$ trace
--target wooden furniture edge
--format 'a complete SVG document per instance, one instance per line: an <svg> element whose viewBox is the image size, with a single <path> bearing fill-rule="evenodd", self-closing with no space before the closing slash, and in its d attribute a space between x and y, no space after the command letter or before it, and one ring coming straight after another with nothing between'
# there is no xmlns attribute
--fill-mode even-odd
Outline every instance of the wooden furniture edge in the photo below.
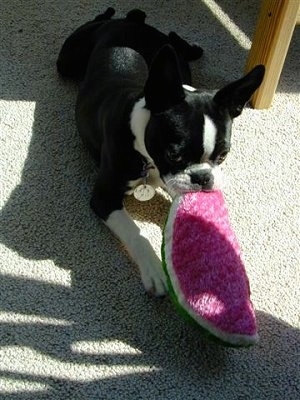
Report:
<svg viewBox="0 0 300 400"><path fill-rule="evenodd" d="M252 107L260 109L270 107L273 97L275 93L280 76L289 46L296 23L300 18L300 0L263 0L259 14L251 48L246 65L246 73L258 64L264 64L266 68L266 72L264 80L261 86L252 97L251 101Z"/></svg>

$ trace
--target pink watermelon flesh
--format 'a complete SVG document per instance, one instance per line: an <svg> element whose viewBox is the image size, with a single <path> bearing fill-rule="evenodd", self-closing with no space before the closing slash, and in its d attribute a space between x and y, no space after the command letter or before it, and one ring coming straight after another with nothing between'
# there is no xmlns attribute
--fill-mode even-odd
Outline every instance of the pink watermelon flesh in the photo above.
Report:
<svg viewBox="0 0 300 400"><path fill-rule="evenodd" d="M173 289L179 303L188 313L192 318L213 335L228 343L239 345L249 345L254 343L258 340L255 314L253 306L250 300L250 292L249 283L241 256L240 247L236 237L231 227L225 202L221 191L189 193L181 197L174 210L175 216L170 233L165 232L165 252L166 266ZM168 257L171 257L172 269L168 265ZM168 242L172 242L169 248L171 254L167 255L168 249Z"/></svg>

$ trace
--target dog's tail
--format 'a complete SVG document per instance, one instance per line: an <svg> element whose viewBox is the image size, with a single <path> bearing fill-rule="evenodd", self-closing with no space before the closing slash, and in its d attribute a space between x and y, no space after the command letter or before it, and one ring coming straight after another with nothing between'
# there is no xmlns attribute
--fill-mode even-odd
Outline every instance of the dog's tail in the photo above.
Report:
<svg viewBox="0 0 300 400"><path fill-rule="evenodd" d="M110 6L104 13L99 15L93 20L86 23L78 28L69 36L63 44L58 57L57 63L56 63L58 72L62 77L75 80L82 80L85 74L89 58L94 46L93 33L104 23L110 20L115 13L115 10Z"/></svg>

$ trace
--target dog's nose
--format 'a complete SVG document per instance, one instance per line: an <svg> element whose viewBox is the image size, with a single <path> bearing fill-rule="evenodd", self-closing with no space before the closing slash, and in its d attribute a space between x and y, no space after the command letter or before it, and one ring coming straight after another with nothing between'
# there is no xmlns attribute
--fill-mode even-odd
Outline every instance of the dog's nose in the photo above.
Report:
<svg viewBox="0 0 300 400"><path fill-rule="evenodd" d="M203 187L204 188L209 188L213 186L213 176L210 172L204 171L196 171L198 172L193 172L190 174L191 178L191 183L193 184L197 184Z"/></svg>

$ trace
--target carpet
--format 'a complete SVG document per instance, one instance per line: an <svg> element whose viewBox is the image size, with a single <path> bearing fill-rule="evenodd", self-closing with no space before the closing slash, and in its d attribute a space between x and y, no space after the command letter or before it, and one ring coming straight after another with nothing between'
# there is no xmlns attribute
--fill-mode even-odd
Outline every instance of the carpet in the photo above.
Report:
<svg viewBox="0 0 300 400"><path fill-rule="evenodd" d="M121 17L132 8L140 7L148 14L147 21L167 33L174 29L188 41L200 43L204 50L204 56L192 65L194 87L217 88L242 76L261 1L231 0L116 1L70 0L36 1L2 0L0 6L0 180L1 206L0 229L0 399L89 399L234 400L241 399L252 400L298 399L300 395L299 248L299 129L300 123L299 70L300 31L296 28L273 104L269 110L246 109L234 123L232 149L223 167L227 182L224 191L232 223L241 244L259 325L260 343L249 349L231 349L206 341L196 328L190 325L177 314L169 298L155 299L145 294L136 268L118 242L89 208L89 200L95 176L94 166L78 136L74 121L74 105L77 89L73 83L63 81L56 73L55 62L62 43L73 30L110 6L114 6ZM169 204L168 198L161 191L145 205L130 198L126 201L128 208L159 254L162 227Z"/></svg>

